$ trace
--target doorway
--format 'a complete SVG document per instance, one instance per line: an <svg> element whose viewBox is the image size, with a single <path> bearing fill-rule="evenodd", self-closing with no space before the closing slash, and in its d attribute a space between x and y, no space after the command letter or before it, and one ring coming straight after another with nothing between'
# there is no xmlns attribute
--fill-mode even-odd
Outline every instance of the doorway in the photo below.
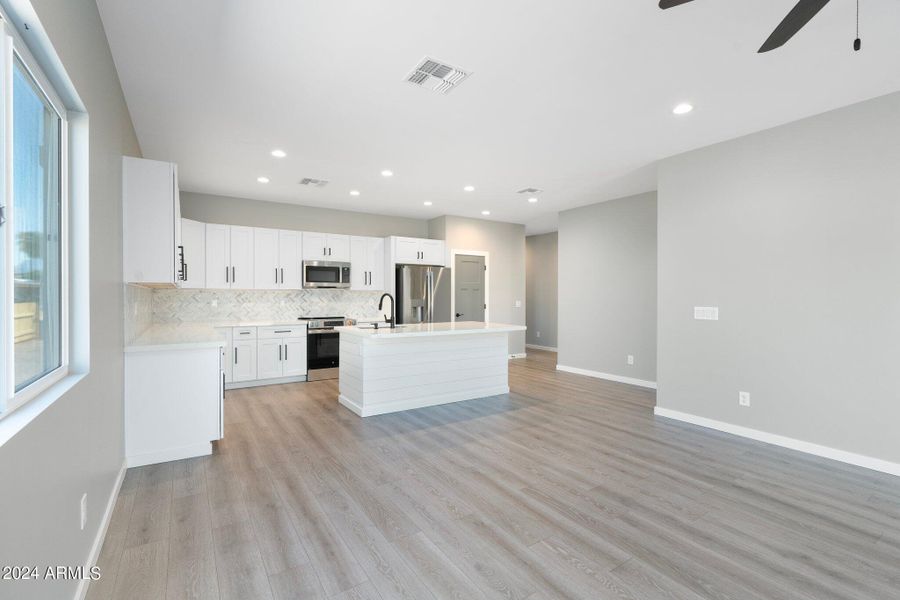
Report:
<svg viewBox="0 0 900 600"><path fill-rule="evenodd" d="M488 289L488 257L486 252L452 251L453 261L453 269L450 276L453 281L453 289L451 310L454 321L476 321L483 322L487 320Z"/></svg>

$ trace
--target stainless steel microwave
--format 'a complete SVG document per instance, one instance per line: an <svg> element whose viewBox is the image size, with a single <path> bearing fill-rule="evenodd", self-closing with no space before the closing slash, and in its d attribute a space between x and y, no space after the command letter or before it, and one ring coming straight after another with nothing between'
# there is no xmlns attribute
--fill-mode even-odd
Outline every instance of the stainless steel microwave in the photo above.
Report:
<svg viewBox="0 0 900 600"><path fill-rule="evenodd" d="M351 263L344 262L307 260L302 262L303 268L303 288L350 288L351 284L350 279L350 271Z"/></svg>

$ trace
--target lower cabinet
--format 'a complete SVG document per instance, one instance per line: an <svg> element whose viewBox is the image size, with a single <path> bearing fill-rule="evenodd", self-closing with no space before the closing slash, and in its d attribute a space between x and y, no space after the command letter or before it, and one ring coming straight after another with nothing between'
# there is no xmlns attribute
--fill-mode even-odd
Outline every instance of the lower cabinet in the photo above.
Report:
<svg viewBox="0 0 900 600"><path fill-rule="evenodd" d="M227 365L225 371L225 381L230 388L239 387L285 378L301 378L307 376L307 349L305 325L288 325L284 326L246 327L227 328L226 336L229 345L225 352Z"/></svg>

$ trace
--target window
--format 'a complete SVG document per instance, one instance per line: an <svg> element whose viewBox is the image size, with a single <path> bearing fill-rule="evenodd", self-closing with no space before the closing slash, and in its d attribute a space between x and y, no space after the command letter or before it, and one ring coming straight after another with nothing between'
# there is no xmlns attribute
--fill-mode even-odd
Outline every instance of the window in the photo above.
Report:
<svg viewBox="0 0 900 600"><path fill-rule="evenodd" d="M19 38L0 30L3 44L0 54L2 61L0 89L0 131L4 137L1 185L0 251L3 297L0 301L3 322L0 332L3 341L0 407L1 418L65 376L68 369L66 251L66 119L59 100Z"/></svg>

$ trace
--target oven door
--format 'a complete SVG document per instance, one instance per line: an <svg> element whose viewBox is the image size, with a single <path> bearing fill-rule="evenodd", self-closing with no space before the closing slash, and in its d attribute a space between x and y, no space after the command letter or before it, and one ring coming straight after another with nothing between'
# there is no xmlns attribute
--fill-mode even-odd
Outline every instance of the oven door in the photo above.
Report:
<svg viewBox="0 0 900 600"><path fill-rule="evenodd" d="M308 332L307 339L307 367L309 371L320 369L333 369L339 367L339 333L330 330L321 332L312 331Z"/></svg>
<svg viewBox="0 0 900 600"><path fill-rule="evenodd" d="M350 288L350 263L327 261L303 261L303 288Z"/></svg>

